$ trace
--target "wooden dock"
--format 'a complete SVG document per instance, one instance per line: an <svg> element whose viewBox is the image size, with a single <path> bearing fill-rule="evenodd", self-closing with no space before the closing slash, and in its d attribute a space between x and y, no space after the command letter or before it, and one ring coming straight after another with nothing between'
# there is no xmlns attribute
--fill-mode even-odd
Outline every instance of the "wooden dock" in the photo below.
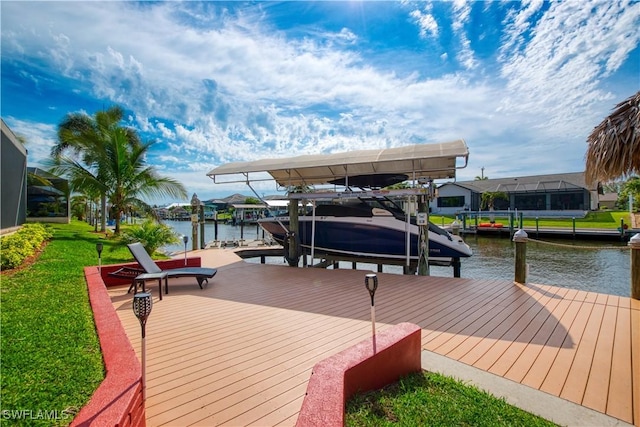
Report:
<svg viewBox="0 0 640 427"><path fill-rule="evenodd" d="M191 254L202 256L204 266L216 267L220 270L204 291L190 278L172 280L169 294L160 302L153 287L154 307L147 324L147 426L180 425L295 425L312 367L317 362L370 336L370 298L364 286L365 271L314 269L244 263L230 250L202 250ZM409 276L379 273L379 286L376 296L377 330L402 322L413 322L422 327L422 348L458 361L633 424L640 426L640 300L541 285L519 285L508 281ZM135 349L140 352L140 327L131 309L132 296L124 287L109 289L113 304Z"/></svg>

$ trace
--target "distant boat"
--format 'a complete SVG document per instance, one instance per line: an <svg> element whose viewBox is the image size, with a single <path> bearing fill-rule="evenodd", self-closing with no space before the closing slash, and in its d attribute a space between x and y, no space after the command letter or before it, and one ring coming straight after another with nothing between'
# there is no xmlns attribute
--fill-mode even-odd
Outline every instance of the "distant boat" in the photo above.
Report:
<svg viewBox="0 0 640 427"><path fill-rule="evenodd" d="M339 204L323 204L316 207L315 214L309 213L299 217L299 228L297 237L302 247L310 251L313 243L315 253L340 256L381 259L406 259L408 247L411 261L418 261L419 239L420 230L414 217L407 224L405 213L391 200L384 198L372 198ZM430 222L429 227L429 252L428 256L431 261L441 261L472 256L472 249L460 238ZM289 216L277 216L260 219L258 222L263 229L271 234L278 243L286 245L289 223ZM410 239L407 245L407 233Z"/></svg>

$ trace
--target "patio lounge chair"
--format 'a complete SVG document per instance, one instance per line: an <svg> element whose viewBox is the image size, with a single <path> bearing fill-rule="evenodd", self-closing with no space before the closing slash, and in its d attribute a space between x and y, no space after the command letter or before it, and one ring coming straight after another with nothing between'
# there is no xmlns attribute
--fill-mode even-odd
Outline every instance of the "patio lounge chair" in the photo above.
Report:
<svg viewBox="0 0 640 427"><path fill-rule="evenodd" d="M213 268L195 267L188 267L162 270L153 260L147 252L141 243L138 242L127 245L130 251L140 266L145 272L136 277L135 282L143 282L146 280L159 280L160 298L162 300L162 291L161 280L165 278L165 294L169 294L168 287L168 278L185 277L195 277L200 288L203 289L203 283L208 283L208 279L216 275L217 270Z"/></svg>

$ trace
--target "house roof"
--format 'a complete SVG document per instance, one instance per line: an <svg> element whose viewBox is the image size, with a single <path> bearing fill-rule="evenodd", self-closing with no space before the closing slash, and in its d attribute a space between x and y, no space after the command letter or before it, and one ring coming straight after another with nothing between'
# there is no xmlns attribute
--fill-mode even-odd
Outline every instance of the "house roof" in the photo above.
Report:
<svg viewBox="0 0 640 427"><path fill-rule="evenodd" d="M587 186L584 172L577 172L573 173L553 174L493 179L466 181L459 181L454 183L450 183L479 193L488 192L539 192L562 191L577 189L587 189L591 191L597 190L597 188Z"/></svg>
<svg viewBox="0 0 640 427"><path fill-rule="evenodd" d="M469 153L466 143L462 140L432 144L422 144L383 149L353 151L344 153L305 155L287 158L265 159L249 162L239 162L222 165L206 174L215 181L220 175L244 175L244 179L234 182L247 182L251 173L267 172L280 186L295 186L327 183L337 179L356 176L383 174L406 174L411 178L428 178L432 179L455 178L456 169L466 166ZM464 166L457 166L458 157L464 158Z"/></svg>

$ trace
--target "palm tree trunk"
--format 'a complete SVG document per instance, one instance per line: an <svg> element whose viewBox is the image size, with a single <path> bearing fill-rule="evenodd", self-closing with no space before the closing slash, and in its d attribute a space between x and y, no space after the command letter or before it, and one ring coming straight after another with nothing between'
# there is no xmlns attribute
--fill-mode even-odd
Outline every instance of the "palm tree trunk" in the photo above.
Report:
<svg viewBox="0 0 640 427"><path fill-rule="evenodd" d="M120 219L121 215L119 211L115 213L115 219L114 217L115 223L114 235L119 235L120 231L120 225L121 221Z"/></svg>
<svg viewBox="0 0 640 427"><path fill-rule="evenodd" d="M102 194L101 197L101 207L102 211L101 220L101 232L106 232L106 219L107 211L106 209L107 205L106 194Z"/></svg>

